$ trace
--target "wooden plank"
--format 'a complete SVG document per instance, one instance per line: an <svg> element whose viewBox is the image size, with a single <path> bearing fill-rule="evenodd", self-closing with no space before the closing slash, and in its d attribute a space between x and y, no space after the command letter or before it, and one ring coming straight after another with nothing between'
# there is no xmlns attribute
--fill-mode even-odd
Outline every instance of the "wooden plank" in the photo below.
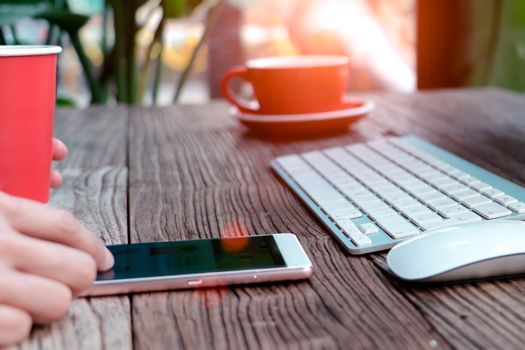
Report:
<svg viewBox="0 0 525 350"><path fill-rule="evenodd" d="M67 159L57 166L64 175L64 185L52 194L51 205L68 209L91 229L109 243L124 243L128 241L127 218L127 169L126 165L127 113L125 108L110 109L101 107L84 110L60 109L57 112L55 135L60 138L68 145L70 153ZM130 301L128 297L118 297L78 299L73 302L66 318L48 325L36 327L29 339L17 348L22 349L130 349L132 345Z"/></svg>
<svg viewBox="0 0 525 350"><path fill-rule="evenodd" d="M280 154L355 141L382 133L385 128L370 121L363 122L352 134L321 139L288 141L260 138L240 127L228 116L227 107L223 102L204 106L133 110L130 116L130 195L130 236L132 242L138 242L210 237L247 233L295 232L315 264L315 274L309 282L267 284L256 286L135 295L132 300L134 344L137 349L176 347L199 348L349 348L393 348L416 349L435 347L447 348L450 344L405 293L377 269L376 261L369 257L348 257L313 217L271 172L268 166L270 159Z"/></svg>

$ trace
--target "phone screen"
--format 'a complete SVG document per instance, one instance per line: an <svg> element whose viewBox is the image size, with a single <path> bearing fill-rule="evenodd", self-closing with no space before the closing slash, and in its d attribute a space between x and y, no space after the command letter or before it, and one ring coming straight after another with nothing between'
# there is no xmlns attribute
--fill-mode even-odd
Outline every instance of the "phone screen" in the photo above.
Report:
<svg viewBox="0 0 525 350"><path fill-rule="evenodd" d="M179 275L233 271L253 269L260 269L282 267L286 265L273 236L253 236L247 237L216 239L132 244L108 246L115 258L115 264L112 270L97 274L97 280L114 280L140 278L173 275Z"/></svg>

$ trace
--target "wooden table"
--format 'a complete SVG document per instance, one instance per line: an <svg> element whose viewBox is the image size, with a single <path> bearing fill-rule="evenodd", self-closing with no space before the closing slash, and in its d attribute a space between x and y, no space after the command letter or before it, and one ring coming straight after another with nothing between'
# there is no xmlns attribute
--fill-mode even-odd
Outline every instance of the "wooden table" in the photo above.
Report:
<svg viewBox="0 0 525 350"><path fill-rule="evenodd" d="M424 349L437 348L523 348L525 343L525 279L432 287L413 287L401 284L383 272L385 253L356 257L347 255L299 201L268 168L270 159L283 154L362 141L385 135L415 134L522 185L525 181L525 98L521 95L494 89L448 90L414 94L370 94L378 106L369 118L360 122L348 133L313 139L285 139L261 137L246 130L230 117L225 103L155 109L94 107L84 110L57 110L56 134L70 146L70 156L60 166L65 176L65 186L53 193L52 204L69 209L108 243L142 242L214 237L230 234L296 232L316 267L311 281L203 290L153 293L75 300L66 318L47 326L37 327L22 348L75 349L261 348L265 349L282 348Z"/></svg>

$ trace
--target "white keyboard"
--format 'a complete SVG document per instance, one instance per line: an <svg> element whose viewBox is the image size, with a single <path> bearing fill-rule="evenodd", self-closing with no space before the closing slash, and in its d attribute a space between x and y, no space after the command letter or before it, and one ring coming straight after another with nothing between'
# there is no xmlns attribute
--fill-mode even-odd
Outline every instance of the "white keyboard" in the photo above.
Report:
<svg viewBox="0 0 525 350"><path fill-rule="evenodd" d="M403 239L414 236L431 229L449 225L502 218L521 219L525 217L525 189L449 153L414 136L378 139L371 142L284 156L272 161L272 167L322 221L351 254L362 254L387 249Z"/></svg>

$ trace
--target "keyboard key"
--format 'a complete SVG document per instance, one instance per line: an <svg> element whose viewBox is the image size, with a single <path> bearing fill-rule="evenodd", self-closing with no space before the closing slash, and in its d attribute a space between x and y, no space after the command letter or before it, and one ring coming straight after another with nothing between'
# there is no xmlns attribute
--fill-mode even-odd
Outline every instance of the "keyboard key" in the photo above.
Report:
<svg viewBox="0 0 525 350"><path fill-rule="evenodd" d="M417 172L417 175L426 179L428 179L438 177L443 175L443 173L436 169L430 166L428 166L427 169L421 170Z"/></svg>
<svg viewBox="0 0 525 350"><path fill-rule="evenodd" d="M448 206L452 206L457 204L455 201L447 197L446 197L442 199L433 200L428 202L429 205L432 209L437 210Z"/></svg>
<svg viewBox="0 0 525 350"><path fill-rule="evenodd" d="M347 218L351 219L358 218L362 216L362 214L360 210L352 206L353 207L347 207L330 211L328 211L328 215L337 221L338 219Z"/></svg>
<svg viewBox="0 0 525 350"><path fill-rule="evenodd" d="M352 241L357 247L361 247L370 246L372 243L371 239L361 232L354 226L353 228L343 229L343 231Z"/></svg>
<svg viewBox="0 0 525 350"><path fill-rule="evenodd" d="M491 186L483 182L479 181L467 185L471 186L470 187L479 192L482 192L491 188Z"/></svg>
<svg viewBox="0 0 525 350"><path fill-rule="evenodd" d="M428 203L432 201L443 199L447 198L444 194L436 190L434 190L434 192L423 193L415 194L416 197L424 202Z"/></svg>
<svg viewBox="0 0 525 350"><path fill-rule="evenodd" d="M389 208L389 206L384 202L380 200L376 200L378 201L373 201L362 203L360 205L361 209L367 213L372 210L382 208Z"/></svg>
<svg viewBox="0 0 525 350"><path fill-rule="evenodd" d="M388 207L382 207L378 208L374 208L367 210L367 212L373 219L377 221L378 220L385 217L396 215L396 213L392 208Z"/></svg>
<svg viewBox="0 0 525 350"><path fill-rule="evenodd" d="M512 212L499 204L492 202L492 203L481 205L474 208L475 211L480 215L487 219L494 219L510 215Z"/></svg>
<svg viewBox="0 0 525 350"><path fill-rule="evenodd" d="M363 186L354 186L356 187L348 188L343 190L343 193L348 196L352 199L359 196L364 195L370 194L371 192L370 190Z"/></svg>
<svg viewBox="0 0 525 350"><path fill-rule="evenodd" d="M378 189L374 189L375 192L381 196L391 195L400 194L404 194L404 192L398 187L394 185L390 185L392 186L380 188Z"/></svg>
<svg viewBox="0 0 525 350"><path fill-rule="evenodd" d="M459 204L456 204L452 206L449 206L438 209L438 212L446 218L450 218L464 213L469 212L469 209Z"/></svg>
<svg viewBox="0 0 525 350"><path fill-rule="evenodd" d="M474 222L482 221L483 219L478 215L473 212L469 211L458 216L446 219L441 222L430 225L430 229L434 229L441 228L449 226L457 225Z"/></svg>
<svg viewBox="0 0 525 350"><path fill-rule="evenodd" d="M509 206L508 205L519 201L517 199L513 197L508 195L503 195L505 196L499 196L495 198L494 197L494 201L505 206Z"/></svg>
<svg viewBox="0 0 525 350"><path fill-rule="evenodd" d="M333 191L328 191L320 193L315 191L314 200L321 206L325 203L333 202L338 201L342 201L346 199L341 195L341 194L336 191L332 192Z"/></svg>
<svg viewBox="0 0 525 350"><path fill-rule="evenodd" d="M305 173L300 175L294 176L294 179L301 187L306 188L313 188L317 187L330 188L332 187L326 180L316 173Z"/></svg>
<svg viewBox="0 0 525 350"><path fill-rule="evenodd" d="M454 218L451 218L447 219L442 220L444 221L434 223L427 225L426 231L438 229L450 226L456 225L460 225L466 223L468 223L468 221L461 221L460 219Z"/></svg>
<svg viewBox="0 0 525 350"><path fill-rule="evenodd" d="M355 209L348 201L343 199L344 200L339 200L331 202L326 202L321 205L320 204L321 208L327 211L334 211L340 209L349 207Z"/></svg>
<svg viewBox="0 0 525 350"><path fill-rule="evenodd" d="M431 212L425 213L421 213L410 216L410 219L416 223L419 226L426 228L428 224L434 224L434 223L443 221L442 217L435 213L430 211Z"/></svg>
<svg viewBox="0 0 525 350"><path fill-rule="evenodd" d="M364 196L360 196L362 197L355 197L357 198L352 200L355 205L360 208L364 208L368 205L371 205L368 207L375 207L379 206L384 205L384 202L376 197L375 199L372 199L372 197Z"/></svg>
<svg viewBox="0 0 525 350"><path fill-rule="evenodd" d="M367 224L363 224L359 225L359 230L363 233L368 235L369 234L373 234L379 232L379 228L374 224L372 223L365 223Z"/></svg>
<svg viewBox="0 0 525 350"><path fill-rule="evenodd" d="M382 174L386 176L387 175L390 177L388 178L393 177L399 176L402 174L406 175L409 174L409 173L393 163L392 164L394 165L387 169L382 170Z"/></svg>
<svg viewBox="0 0 525 350"><path fill-rule="evenodd" d="M425 206L422 205L418 207L413 207L400 209L400 211L404 214L409 217L413 217L413 216L426 214L431 213L433 213L434 212Z"/></svg>
<svg viewBox="0 0 525 350"><path fill-rule="evenodd" d="M361 184L353 179L344 183L340 183L336 185L339 191L344 192L347 190L351 190L358 187L365 188Z"/></svg>
<svg viewBox="0 0 525 350"><path fill-rule="evenodd" d="M352 201L353 201L359 205L360 204L366 203L369 202L378 201L379 199L380 198L370 192L366 193L364 193L360 195L351 197Z"/></svg>
<svg viewBox="0 0 525 350"><path fill-rule="evenodd" d="M462 177L461 182L462 182L466 184L471 187L475 186L476 185L481 183L481 181L480 180L476 178L471 176L468 176L463 178Z"/></svg>
<svg viewBox="0 0 525 350"><path fill-rule="evenodd" d="M488 204L492 202L493 201L489 198L484 196L479 195L475 197L466 198L460 201L463 203L463 204L470 208L474 208L478 206Z"/></svg>
<svg viewBox="0 0 525 350"><path fill-rule="evenodd" d="M428 223L423 226L422 227L424 231L428 231L437 229L451 225L453 220L451 219L442 219L444 220Z"/></svg>
<svg viewBox="0 0 525 350"><path fill-rule="evenodd" d="M469 187L466 186L460 183L455 183L449 185L440 187L440 190L449 195L452 195L457 193L461 193L469 190Z"/></svg>
<svg viewBox="0 0 525 350"><path fill-rule="evenodd" d="M413 198L412 197L403 192L399 192L401 193L390 193L383 196L384 199L390 203L393 203L403 201L410 200Z"/></svg>
<svg viewBox="0 0 525 350"><path fill-rule="evenodd" d="M350 175L345 174L344 176L340 176L328 178L328 179L331 183L337 187L342 187L351 184L356 184L356 183Z"/></svg>
<svg viewBox="0 0 525 350"><path fill-rule="evenodd" d="M333 201L338 200L342 200L345 198L339 192L334 189L331 185L327 184L326 185L320 182L317 185L309 183L302 183L298 182L299 185L316 203Z"/></svg>
<svg viewBox="0 0 525 350"><path fill-rule="evenodd" d="M437 169L433 168L426 173L425 179L430 179L442 177L446 176L443 172Z"/></svg>
<svg viewBox="0 0 525 350"><path fill-rule="evenodd" d="M381 218L377 221L378 225L394 239L397 239L412 236L421 232L412 224L400 215L395 214L391 216Z"/></svg>
<svg viewBox="0 0 525 350"><path fill-rule="evenodd" d="M468 198L471 198L480 196L480 193L472 189L466 189L468 190L452 194L452 198L453 198L456 200L461 201Z"/></svg>
<svg viewBox="0 0 525 350"><path fill-rule="evenodd" d="M405 209L416 207L421 207L422 205L420 202L415 199L410 198L408 199L402 200L394 202L392 202L392 205L399 210L402 211Z"/></svg>
<svg viewBox="0 0 525 350"><path fill-rule="evenodd" d="M358 234L354 234L350 236L351 239L354 244L359 247L364 247L369 246L373 243L372 242L366 235L360 233Z"/></svg>
<svg viewBox="0 0 525 350"><path fill-rule="evenodd" d="M516 202L508 205L507 207L513 211L519 213L525 213L525 203L521 202Z"/></svg>
<svg viewBox="0 0 525 350"><path fill-rule="evenodd" d="M393 182L401 186L403 184L409 184L417 181L418 179L414 176L408 173L406 174L396 175L390 178L392 182Z"/></svg>
<svg viewBox="0 0 525 350"><path fill-rule="evenodd" d="M433 174L435 170L434 168L424 163L419 164L421 165L413 166L411 167L411 171L414 175L415 174L420 177L425 177L429 175L427 174Z"/></svg>
<svg viewBox="0 0 525 350"><path fill-rule="evenodd" d="M456 222L460 223L464 223L481 221L482 219L480 216L475 213L471 211L469 211L450 217L450 219L454 219Z"/></svg>
<svg viewBox="0 0 525 350"><path fill-rule="evenodd" d="M398 182L398 185L406 190L407 189L413 187L420 187L425 185L425 183L417 178L415 177L410 177L412 178L407 178Z"/></svg>
<svg viewBox="0 0 525 350"><path fill-rule="evenodd" d="M335 222L336 224L343 229L347 228L348 229L355 226L354 222L349 218L339 218L335 220Z"/></svg>
<svg viewBox="0 0 525 350"><path fill-rule="evenodd" d="M379 179L364 181L364 184L371 188L375 188L375 189L387 187L391 186L391 182L381 177L380 179Z"/></svg>
<svg viewBox="0 0 525 350"><path fill-rule="evenodd" d="M429 195L435 193L439 193L439 192L429 185L426 184L418 187L415 187L407 188L406 191L416 197L419 198L420 195L425 195L425 194Z"/></svg>
<svg viewBox="0 0 525 350"><path fill-rule="evenodd" d="M456 181L451 178L447 176L443 176L439 177L428 179L428 183L429 183L436 187L446 186L452 184L456 183Z"/></svg>
<svg viewBox="0 0 525 350"><path fill-rule="evenodd" d="M501 191L494 188L490 188L488 189L483 191L482 193L489 197L493 199L497 197L505 195L504 192Z"/></svg>
<svg viewBox="0 0 525 350"><path fill-rule="evenodd" d="M447 174L452 177L458 179L460 179L465 178L469 176L468 174L458 169L453 169L449 171L448 170Z"/></svg>
<svg viewBox="0 0 525 350"><path fill-rule="evenodd" d="M290 171L298 169L300 170L303 169L310 169L309 165L300 157L296 155L288 155L290 156L285 156L277 158L277 161L285 170Z"/></svg>
<svg viewBox="0 0 525 350"><path fill-rule="evenodd" d="M450 170L454 169L453 167L446 163L438 160L439 161L434 162L434 166L444 172L450 171Z"/></svg>

